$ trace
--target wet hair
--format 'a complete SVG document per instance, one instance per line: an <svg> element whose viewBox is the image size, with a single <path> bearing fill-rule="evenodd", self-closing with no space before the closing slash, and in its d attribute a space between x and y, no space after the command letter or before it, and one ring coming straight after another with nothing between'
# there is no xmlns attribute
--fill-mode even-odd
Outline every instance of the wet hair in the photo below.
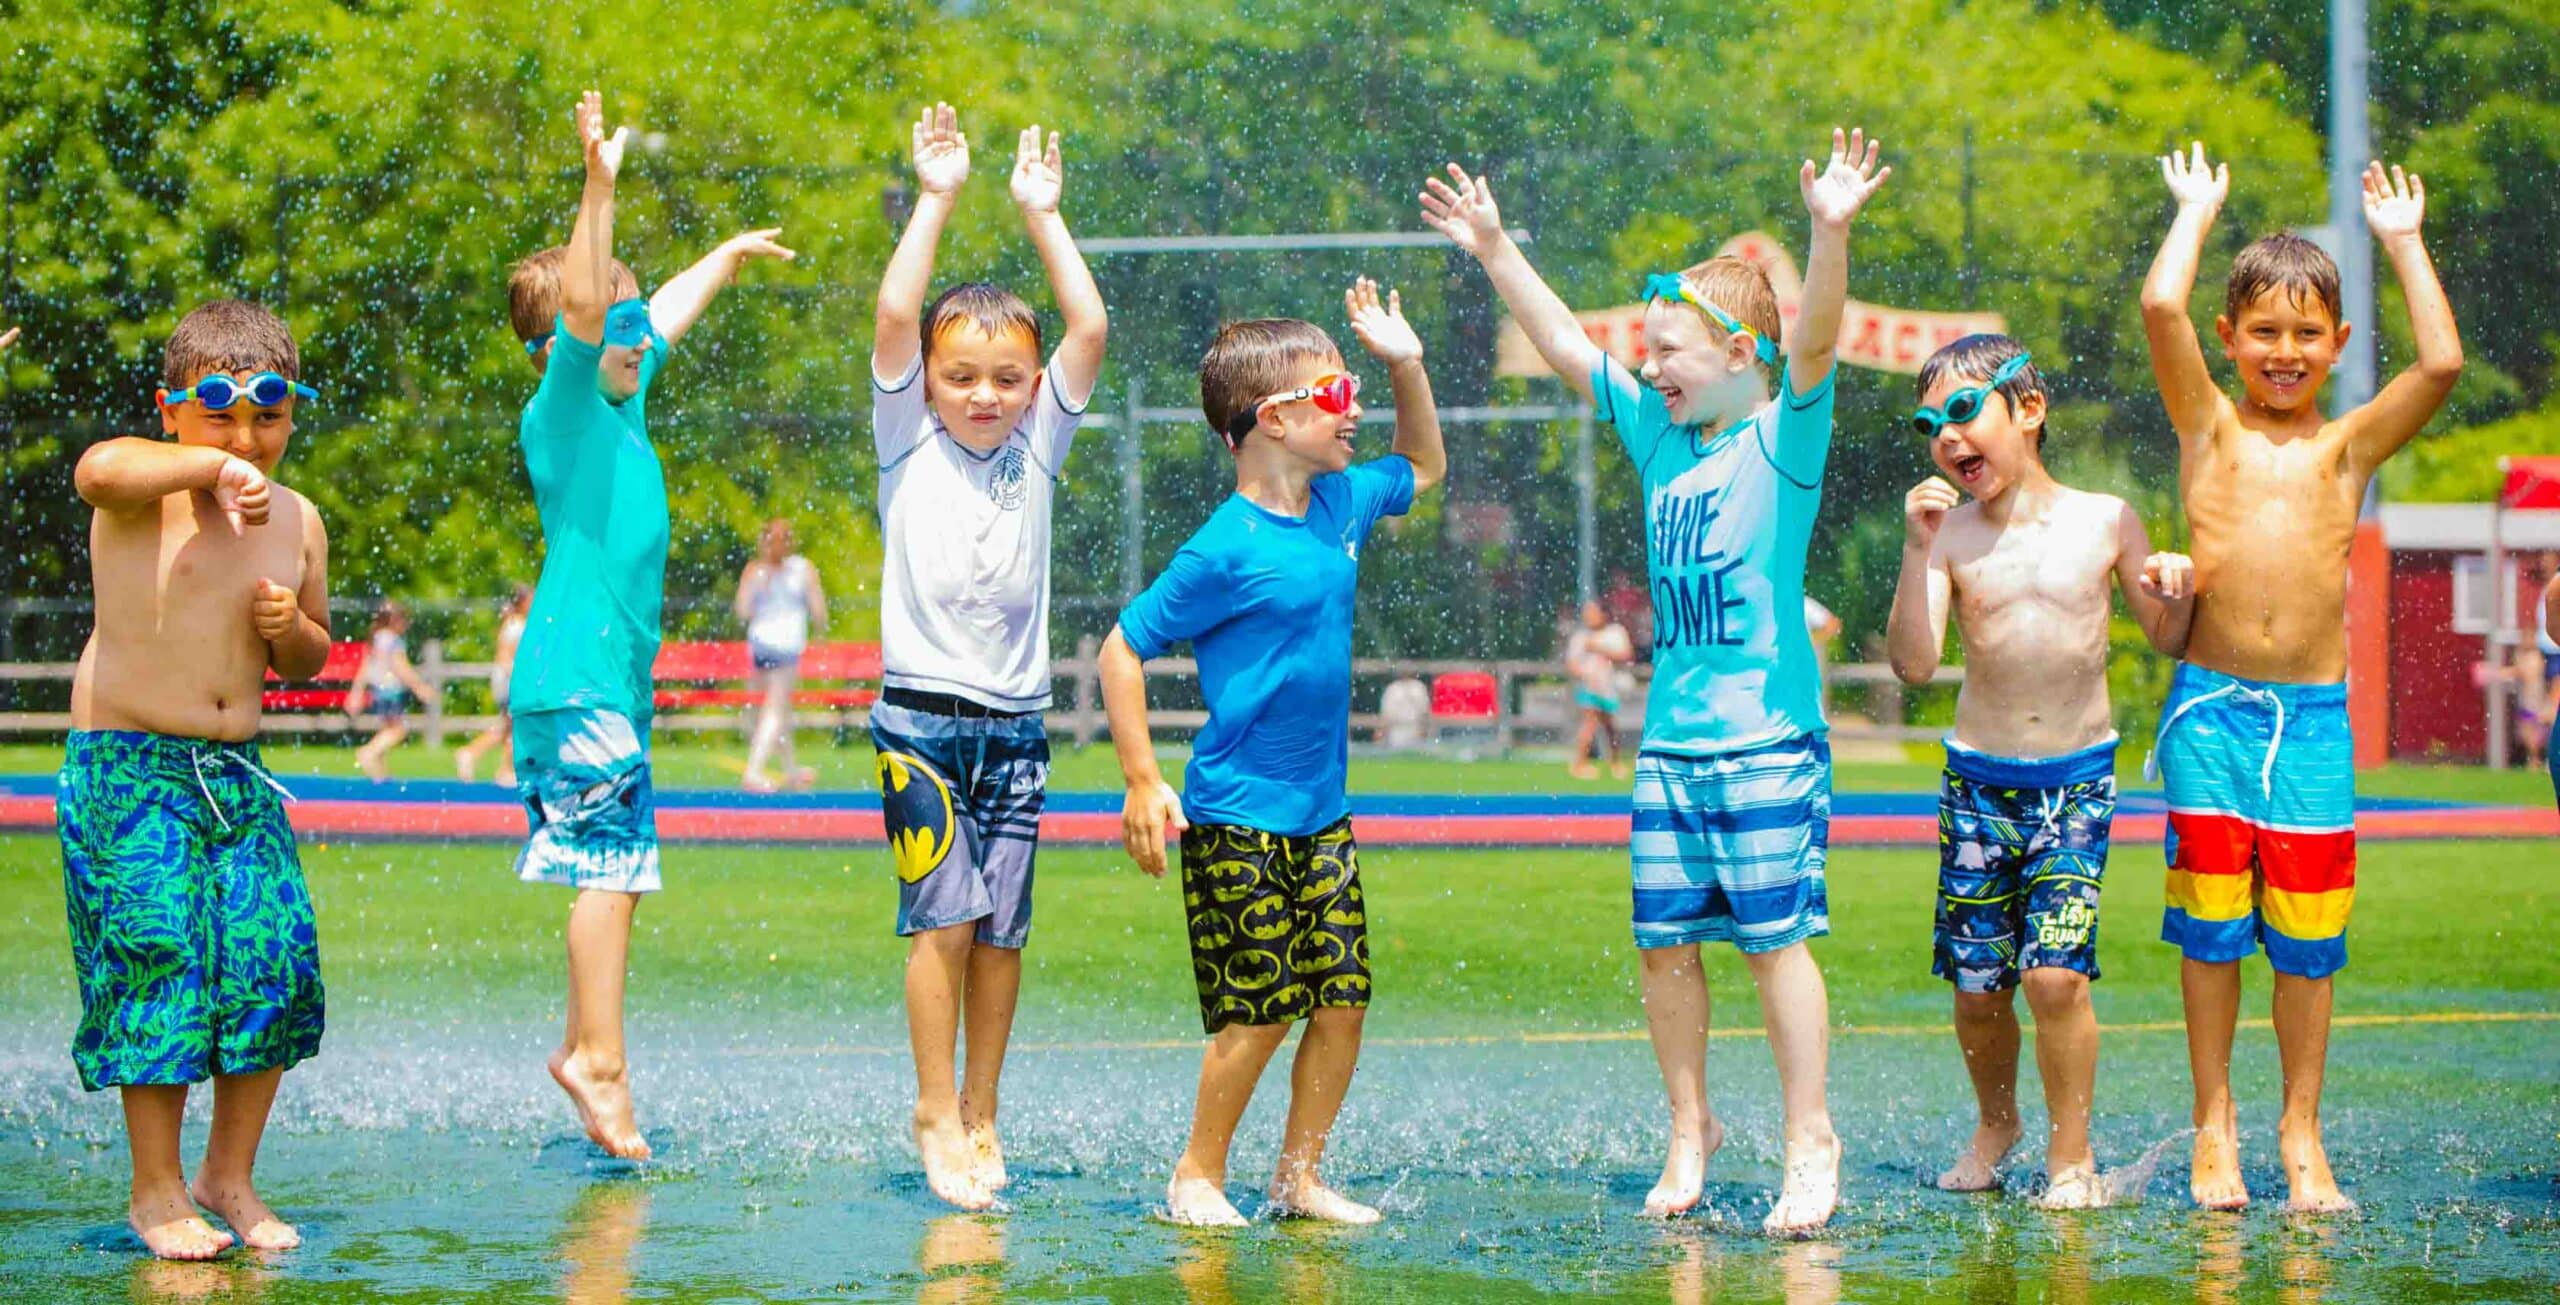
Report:
<svg viewBox="0 0 2560 1305"><path fill-rule="evenodd" d="M1239 448L1254 425L1260 400L1287 387L1302 364L1339 357L1339 350L1324 330L1304 320L1269 318L1231 322L1220 328L1201 361L1199 378L1203 416L1231 450Z"/></svg>
<svg viewBox="0 0 2560 1305"><path fill-rule="evenodd" d="M287 325L265 307L245 300L229 299L207 302L190 311L177 325L164 348L162 383L175 391L210 373L255 373L272 371L291 379L299 379L299 351Z"/></svg>
<svg viewBox="0 0 2560 1305"><path fill-rule="evenodd" d="M2313 298L2325 306L2334 327L2343 317L2340 271L2331 256L2314 242L2285 232L2259 238L2243 249L2233 260L2227 283L2224 315L2236 324L2241 312L2271 290L2283 290L2298 304Z"/></svg>
<svg viewBox="0 0 2560 1305"><path fill-rule="evenodd" d="M960 282L942 292L926 310L921 329L921 353L928 364L939 336L964 324L973 324L992 339L1015 335L1026 337L1035 359L1042 353L1042 334L1037 315L1022 297L990 282Z"/></svg>
<svg viewBox="0 0 2560 1305"><path fill-rule="evenodd" d="M551 332L562 311L561 273L568 253L566 246L553 246L519 260L509 272L508 289L510 325L519 340L529 342ZM638 279L627 265L616 258L612 268L611 297L617 301L639 295Z"/></svg>
<svg viewBox="0 0 2560 1305"><path fill-rule="evenodd" d="M1693 291L1759 332L1774 348L1783 349L1782 322L1778 302L1766 272L1757 264L1732 255L1715 257L1685 269L1681 275Z"/></svg>
<svg viewBox="0 0 2560 1305"><path fill-rule="evenodd" d="M1938 349L1924 361L1916 379L1915 395L1923 401L1933 387L1948 376L1980 382L1987 381L2005 365L2027 352L2022 343L2004 334L1980 333L1964 336ZM2024 399L2033 395L2051 399L2037 366L2031 361L1996 389L2015 413L2022 411ZM2046 423L2040 422L2036 429L2037 448L2042 448Z"/></svg>
<svg viewBox="0 0 2560 1305"><path fill-rule="evenodd" d="M513 587L507 610L521 613L529 610L535 591L533 586L517 582Z"/></svg>

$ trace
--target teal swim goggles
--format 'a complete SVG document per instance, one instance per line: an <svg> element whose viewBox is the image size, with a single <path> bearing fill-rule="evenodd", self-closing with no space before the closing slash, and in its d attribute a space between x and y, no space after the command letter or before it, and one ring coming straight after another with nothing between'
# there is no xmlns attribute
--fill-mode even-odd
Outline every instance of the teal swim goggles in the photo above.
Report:
<svg viewBox="0 0 2560 1305"><path fill-rule="evenodd" d="M1674 273L1658 273L1647 276L1643 289L1643 302L1649 305L1660 298L1686 303L1697 308L1729 334L1746 336L1753 341L1755 356L1764 364L1774 366L1779 360L1779 349L1773 341L1722 308L1696 293L1681 275Z"/></svg>
<svg viewBox="0 0 2560 1305"><path fill-rule="evenodd" d="M619 302L608 309L603 326L602 344L606 346L638 347L646 340L661 339L649 314L648 302L640 297ZM525 341L525 347L529 356L538 354L554 337L552 332L545 332Z"/></svg>
<svg viewBox="0 0 2560 1305"><path fill-rule="evenodd" d="M1934 439L1944 426L1966 424L1978 415L1987 397L2022 372L2031 362L2031 354L2022 352L2000 366L1986 383L1960 389L1949 395L1942 407L1921 406L1914 411L1912 421L1914 428L1924 437Z"/></svg>
<svg viewBox="0 0 2560 1305"><path fill-rule="evenodd" d="M164 406L173 407L191 401L197 402L208 411L224 411L245 397L254 406L265 408L280 406L292 396L316 401L320 396L316 389L290 380L272 370L255 375L244 385L223 374L217 373L205 376L195 386L168 394L163 401Z"/></svg>

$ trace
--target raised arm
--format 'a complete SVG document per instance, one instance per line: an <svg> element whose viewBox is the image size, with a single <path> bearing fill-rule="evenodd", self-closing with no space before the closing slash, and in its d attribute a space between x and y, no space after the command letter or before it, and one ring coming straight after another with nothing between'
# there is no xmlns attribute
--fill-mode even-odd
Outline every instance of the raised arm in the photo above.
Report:
<svg viewBox="0 0 2560 1305"><path fill-rule="evenodd" d="M2155 650L2169 657L2184 656L2192 624L2195 593L2193 562L2185 555L2172 552L2154 553L2143 521L2129 504L2119 504L2117 579L2129 611Z"/></svg>
<svg viewBox="0 0 2560 1305"><path fill-rule="evenodd" d="M1888 660L1898 678L1912 686L1929 683L1942 661L1951 595L1951 575L1935 556L1934 543L1947 515L1959 502L1957 491L1942 478L1926 478L1907 493L1905 504L1906 534L1900 573L1887 626Z"/></svg>
<svg viewBox="0 0 2560 1305"><path fill-rule="evenodd" d="M2363 206L2368 225L2391 263L2409 311L2417 356L2369 402L2349 415L2349 447L2361 471L2369 475L2417 434L2434 415L2459 378L2465 359L2453 312L2420 236L2426 195L2421 177L2371 162L2363 178Z"/></svg>
<svg viewBox="0 0 2560 1305"><path fill-rule="evenodd" d="M920 326L926 292L930 286L939 240L970 168L967 138L958 129L956 112L948 103L925 108L912 130L912 160L919 189L911 216L882 276L876 309L872 370L876 381L895 382L921 353Z"/></svg>
<svg viewBox="0 0 2560 1305"><path fill-rule="evenodd" d="M1787 336L1787 391L1803 395L1818 386L1833 368L1846 300L1849 228L1859 210L1892 173L1890 166L1879 167L1880 142L1865 139L1862 129L1835 130L1829 165L1819 170L1810 158L1802 162L1799 187L1811 219L1809 250L1797 322Z"/></svg>
<svg viewBox="0 0 2560 1305"><path fill-rule="evenodd" d="M604 131L600 91L586 91L574 114L585 163L585 182L561 273L561 303L564 328L575 338L587 344L602 344L604 318L612 303L613 235L616 181L629 133L628 126L615 129L609 137Z"/></svg>
<svg viewBox="0 0 2560 1305"><path fill-rule="evenodd" d="M828 608L820 575L813 563L807 566L808 579L806 596L808 615L813 630L823 630L828 623Z"/></svg>
<svg viewBox="0 0 2560 1305"><path fill-rule="evenodd" d="M662 286L649 302L650 320L662 339L671 346L693 326L721 290L734 283L741 266L750 259L767 258L789 261L797 254L775 242L779 227L744 232L726 241Z"/></svg>
<svg viewBox="0 0 2560 1305"><path fill-rule="evenodd" d="M1469 175L1456 163L1447 165L1451 182L1429 177L1420 196L1423 220L1479 260L1499 296L1540 355L1575 394L1591 400L1590 377L1603 356L1569 308L1541 278L1505 229L1486 177Z"/></svg>
<svg viewBox="0 0 2560 1305"><path fill-rule="evenodd" d="M1082 408L1090 398L1102 364L1108 330L1108 314L1098 288L1060 213L1064 172L1058 134L1048 132L1044 150L1041 129L1035 124L1020 134L1012 180L1012 195L1021 211L1029 237L1040 256L1063 319L1063 335L1053 357L1065 407Z"/></svg>
<svg viewBox="0 0 2560 1305"><path fill-rule="evenodd" d="M2195 141L2191 158L2174 152L2160 159L2163 174L2179 209L2141 290L2141 312L2156 381L2172 427L2183 442L2210 434L2225 400L2212 378L2188 308L2204 242L2229 191L2228 163L2208 168L2202 144Z"/></svg>
<svg viewBox="0 0 2560 1305"><path fill-rule="evenodd" d="M1388 369L1396 414L1393 452L1406 458L1413 466L1416 495L1437 486L1446 476L1446 458L1442 432L1423 357L1423 344L1401 311L1400 292L1390 291L1382 306L1375 283L1364 275L1346 293L1346 309L1353 332L1370 354Z"/></svg>
<svg viewBox="0 0 2560 1305"><path fill-rule="evenodd" d="M178 444L136 437L122 437L95 444L82 455L75 469L75 487L82 499L98 510L117 513L154 509L168 494L203 490L213 495L235 531L267 523L271 506L271 484L254 464L212 446Z"/></svg>
<svg viewBox="0 0 2560 1305"><path fill-rule="evenodd" d="M1141 871L1157 878L1166 872L1167 828L1177 832L1188 828L1178 797L1164 778L1153 749L1146 702L1144 666L1115 625L1099 653L1099 676L1107 717L1127 790L1124 800L1124 848Z"/></svg>

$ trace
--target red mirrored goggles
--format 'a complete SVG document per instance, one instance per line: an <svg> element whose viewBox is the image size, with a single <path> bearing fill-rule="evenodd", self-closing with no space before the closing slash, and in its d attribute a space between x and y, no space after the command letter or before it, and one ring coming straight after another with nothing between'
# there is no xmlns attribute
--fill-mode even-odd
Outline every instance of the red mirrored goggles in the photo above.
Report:
<svg viewBox="0 0 2560 1305"><path fill-rule="evenodd" d="M1267 405L1306 401L1312 402L1320 412L1339 416L1350 411L1360 394L1361 384L1356 374L1332 373L1319 378L1307 385L1265 396L1249 409L1238 414L1225 434L1231 445L1239 444L1258 422L1260 409Z"/></svg>

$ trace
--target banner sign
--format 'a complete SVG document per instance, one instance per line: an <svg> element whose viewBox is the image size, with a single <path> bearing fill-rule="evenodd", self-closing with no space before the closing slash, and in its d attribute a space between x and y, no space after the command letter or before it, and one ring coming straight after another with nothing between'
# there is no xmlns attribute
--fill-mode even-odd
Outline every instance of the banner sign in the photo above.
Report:
<svg viewBox="0 0 2560 1305"><path fill-rule="evenodd" d="M2006 320L1997 313L1924 311L1886 307L1850 299L1845 305L1837 351L1840 363L1887 372L1917 374L1923 361L1935 350L1968 334L2004 332ZM1786 331L1792 331L1801 299L1801 275L1783 246L1765 233L1753 231L1728 240L1716 254L1738 256L1760 265L1770 278ZM1645 357L1642 335L1643 305L1637 303L1576 314L1591 340L1631 370L1641 367ZM1506 317L1498 339L1496 371L1501 376L1533 376L1549 374L1544 362L1517 323Z"/></svg>

